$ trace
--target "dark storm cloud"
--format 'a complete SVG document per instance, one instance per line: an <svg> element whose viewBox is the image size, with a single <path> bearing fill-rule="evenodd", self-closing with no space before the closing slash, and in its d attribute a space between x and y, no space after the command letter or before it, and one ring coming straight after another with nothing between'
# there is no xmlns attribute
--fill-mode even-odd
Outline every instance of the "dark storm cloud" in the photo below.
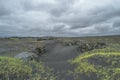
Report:
<svg viewBox="0 0 120 80"><path fill-rule="evenodd" d="M11 13L10 11L5 9L3 7L2 8L0 4L0 16L2 16L7 15Z"/></svg>
<svg viewBox="0 0 120 80"><path fill-rule="evenodd" d="M43 1L41 0L40 2L39 0L37 4L33 2L36 0L31 1L27 0L26 0L23 5L25 10L31 11L35 10L36 11L44 11L49 13L54 16L58 16L62 15L62 13L66 12L69 7L73 4L74 0L53 0L49 1L47 0Z"/></svg>
<svg viewBox="0 0 120 80"><path fill-rule="evenodd" d="M95 26L95 30L99 33L100 32L101 33L102 32L103 33L112 31L112 27L110 25L106 24L101 24L103 25L97 25Z"/></svg>
<svg viewBox="0 0 120 80"><path fill-rule="evenodd" d="M1 0L0 3L0 16L8 15L12 12L8 9L7 9L6 5L5 5L3 0Z"/></svg>
<svg viewBox="0 0 120 80"><path fill-rule="evenodd" d="M120 8L118 9L116 9L111 6L106 6L108 7L104 7L107 9L101 8L103 9L99 8L101 9L97 8L94 10L93 9L93 13L90 13L86 16L76 16L71 19L65 21L73 26L71 27L72 29L79 28L89 27L90 26L101 23L101 24L107 21L117 17L120 17Z"/></svg>
<svg viewBox="0 0 120 80"><path fill-rule="evenodd" d="M120 22L119 24L120 16L120 7L119 5L120 1L118 0L90 0L92 1L84 0L0 0L0 35L7 36L52 36L77 36L92 35L111 34L120 34Z"/></svg>
<svg viewBox="0 0 120 80"><path fill-rule="evenodd" d="M114 20L113 27L119 27L120 29L120 19L115 21Z"/></svg>

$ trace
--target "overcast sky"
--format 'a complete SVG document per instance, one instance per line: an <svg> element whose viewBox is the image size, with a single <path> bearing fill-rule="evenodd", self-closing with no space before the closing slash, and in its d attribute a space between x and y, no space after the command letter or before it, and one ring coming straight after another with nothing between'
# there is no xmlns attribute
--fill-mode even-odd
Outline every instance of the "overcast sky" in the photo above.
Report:
<svg viewBox="0 0 120 80"><path fill-rule="evenodd" d="M77 36L102 35L111 35L120 34L120 0L0 0L0 37L11 36Z"/></svg>

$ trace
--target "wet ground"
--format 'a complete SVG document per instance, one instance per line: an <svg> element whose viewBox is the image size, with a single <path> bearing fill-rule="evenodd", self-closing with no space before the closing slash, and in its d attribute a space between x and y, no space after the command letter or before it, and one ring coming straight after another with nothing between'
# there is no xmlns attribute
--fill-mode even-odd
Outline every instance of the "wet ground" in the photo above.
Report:
<svg viewBox="0 0 120 80"><path fill-rule="evenodd" d="M42 61L45 66L51 68L53 71L54 75L55 75L59 78L56 80L74 80L72 75L68 73L70 72L69 71L74 69L74 65L71 65L68 61L73 59L79 55L80 53L77 47L78 46L63 46L59 41L55 40L48 40L44 41L44 43L46 52L44 56L43 54L40 58L39 56L40 61ZM40 44L41 44L40 41L36 41L38 42L31 40L28 42L28 40L17 40L13 41L15 40L8 41L10 40L3 41L5 40L0 40L0 56L6 56L15 57L13 56L17 55L17 57L21 57L21 56L25 57L31 55L31 54L28 55L26 51L32 48L33 46L35 49L35 45Z"/></svg>
<svg viewBox="0 0 120 80"><path fill-rule="evenodd" d="M59 42L59 41L52 40L54 41L52 41L50 40L45 42L46 54L40 57L40 59L44 64L46 66L51 67L49 68L53 69L54 74L58 76L58 79L56 80L74 80L72 76L72 75L69 74L69 71L74 69L74 65L72 65L69 63L69 59L70 60L78 56L79 53L78 50L77 46L62 46Z"/></svg>

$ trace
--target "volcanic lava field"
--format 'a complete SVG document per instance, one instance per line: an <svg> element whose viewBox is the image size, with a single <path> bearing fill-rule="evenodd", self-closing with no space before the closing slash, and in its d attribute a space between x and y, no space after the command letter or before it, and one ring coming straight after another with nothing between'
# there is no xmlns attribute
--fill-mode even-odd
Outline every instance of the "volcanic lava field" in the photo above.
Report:
<svg viewBox="0 0 120 80"><path fill-rule="evenodd" d="M0 80L120 80L120 36L118 35L116 36L111 36L81 37L16 37L4 38L0 38Z"/></svg>

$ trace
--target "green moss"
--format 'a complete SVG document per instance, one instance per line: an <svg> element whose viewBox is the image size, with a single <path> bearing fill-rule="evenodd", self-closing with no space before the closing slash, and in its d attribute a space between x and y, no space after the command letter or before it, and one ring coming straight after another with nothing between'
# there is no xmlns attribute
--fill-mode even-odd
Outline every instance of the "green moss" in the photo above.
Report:
<svg viewBox="0 0 120 80"><path fill-rule="evenodd" d="M104 39L100 38L101 39L100 41L104 41L105 42L107 43L107 47L105 48L99 49L95 49L84 53L79 55L78 57L71 61L71 63L76 65L75 69L74 69L73 73L75 76L76 77L77 75L77 79L84 80L120 80L120 63L119 65L120 61L120 42L119 38L105 38L107 39L103 38ZM90 43L93 42L99 41L100 40L92 38L91 39L87 39Z"/></svg>
<svg viewBox="0 0 120 80"><path fill-rule="evenodd" d="M12 77L17 78L26 77L30 77L32 72L31 66L30 68L29 66L24 64L21 60L17 59L14 59L6 57L0 57L0 75L2 79L7 80L5 79L14 78Z"/></svg>
<svg viewBox="0 0 120 80"><path fill-rule="evenodd" d="M77 75L86 75L84 76L89 77L89 80L92 80L90 79L94 76L90 76L94 74L97 80L120 80L120 63L119 65L120 59L120 52L108 52L110 53L106 52L107 53L103 52L97 52L95 53L86 53L81 55L72 61L72 64L76 64L77 66L74 70L74 74Z"/></svg>
<svg viewBox="0 0 120 80"><path fill-rule="evenodd" d="M55 77L51 74L51 70L49 68L45 68L42 64L43 63L39 63L34 61L23 61L19 59L4 57L0 57L0 79L3 80L55 80Z"/></svg>

